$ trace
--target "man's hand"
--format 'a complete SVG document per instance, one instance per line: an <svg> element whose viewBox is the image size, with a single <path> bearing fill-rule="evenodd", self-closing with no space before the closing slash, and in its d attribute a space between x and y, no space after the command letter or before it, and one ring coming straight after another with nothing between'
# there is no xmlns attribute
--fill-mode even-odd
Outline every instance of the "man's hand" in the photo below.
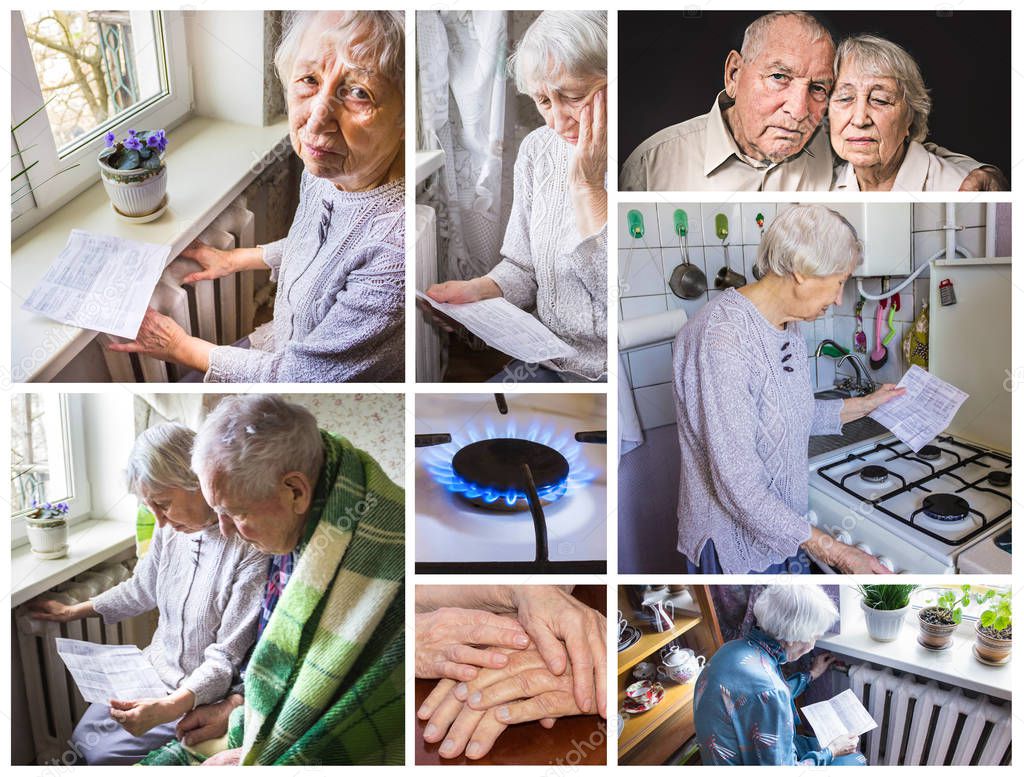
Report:
<svg viewBox="0 0 1024 777"><path fill-rule="evenodd" d="M235 766L239 765L242 749L236 748L218 753L205 760L202 765L205 766Z"/></svg>
<svg viewBox="0 0 1024 777"><path fill-rule="evenodd" d="M1008 180L998 168L991 166L982 166L971 172L961 183L959 191L1008 191L1010 188Z"/></svg>
<svg viewBox="0 0 1024 777"><path fill-rule="evenodd" d="M491 646L518 649L529 647L530 640L518 621L513 618L478 610L455 608L442 608L429 612L416 614L416 651L415 676L419 678L449 678L466 681L477 677L478 667L501 668L508 664L508 656L503 652L488 650Z"/></svg>
<svg viewBox="0 0 1024 777"><path fill-rule="evenodd" d="M233 710L244 702L244 698L239 694L234 694L228 698L214 704L201 705L186 714L178 723L175 730L176 737L188 746L194 746L200 743L223 736L227 733L230 715Z"/></svg>

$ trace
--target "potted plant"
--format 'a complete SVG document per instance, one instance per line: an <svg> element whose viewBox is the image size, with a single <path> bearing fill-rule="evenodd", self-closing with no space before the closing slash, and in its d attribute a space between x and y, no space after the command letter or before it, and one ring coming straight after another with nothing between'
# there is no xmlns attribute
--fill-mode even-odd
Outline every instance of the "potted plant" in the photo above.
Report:
<svg viewBox="0 0 1024 777"><path fill-rule="evenodd" d="M921 645L932 650L943 650L950 646L953 633L962 620L962 607L970 604L970 585L964 584L958 589L949 589L939 596L936 604L925 607L919 611L918 616L920 630L918 640Z"/></svg>
<svg viewBox="0 0 1024 777"><path fill-rule="evenodd" d="M861 607L864 613L869 636L876 641L887 642L897 639L901 630L905 615L910 606L910 596L917 586L913 584L870 584L858 586L858 590L861 596Z"/></svg>
<svg viewBox="0 0 1024 777"><path fill-rule="evenodd" d="M168 143L164 130L137 132L131 128L120 141L112 131L105 135L105 148L99 152L98 162L104 187L114 207L120 214L130 217L143 217L154 213L164 206L167 173L163 155Z"/></svg>
<svg viewBox="0 0 1024 777"><path fill-rule="evenodd" d="M48 502L40 505L33 499L33 510L25 517L26 531L32 552L36 556L43 559L56 559L66 555L68 548L68 536L66 515L69 509L67 503L52 504Z"/></svg>
<svg viewBox="0 0 1024 777"><path fill-rule="evenodd" d="M1009 660L1012 646L1012 618L1011 593L1009 589L998 593L995 589L990 589L979 599L982 603L989 602L987 607L982 613L975 627L976 640L974 650L976 658L987 664L1003 664Z"/></svg>

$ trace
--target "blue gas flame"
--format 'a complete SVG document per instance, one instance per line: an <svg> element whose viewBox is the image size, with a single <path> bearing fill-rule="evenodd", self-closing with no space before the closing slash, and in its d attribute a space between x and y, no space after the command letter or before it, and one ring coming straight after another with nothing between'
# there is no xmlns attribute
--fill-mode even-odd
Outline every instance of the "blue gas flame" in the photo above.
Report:
<svg viewBox="0 0 1024 777"><path fill-rule="evenodd" d="M520 500L527 502L526 493L520 489L497 490L469 482L456 473L452 466L453 457L462 448L471 443L489 439L510 438L527 440L551 447L564 456L569 465L569 474L564 480L538 488L538 495L542 500L550 503L590 483L596 474L588 469L582 455L582 445L576 442L570 433L556 434L552 428L543 426L540 422L534 422L521 434L514 419L509 419L501 429L490 420L482 427L470 426L452 435L452 442L427 449L425 465L431 476L449 492L459 494L470 499L478 499L489 505L502 500L511 508Z"/></svg>

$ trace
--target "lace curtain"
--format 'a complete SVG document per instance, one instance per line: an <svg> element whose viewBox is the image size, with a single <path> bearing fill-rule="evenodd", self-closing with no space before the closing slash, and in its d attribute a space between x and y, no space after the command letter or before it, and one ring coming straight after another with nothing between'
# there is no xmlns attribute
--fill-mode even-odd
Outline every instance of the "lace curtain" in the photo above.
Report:
<svg viewBox="0 0 1024 777"><path fill-rule="evenodd" d="M420 137L421 149L443 149L446 158L438 175L432 175L418 201L434 208L438 216L439 280L462 280L485 274L498 262L503 231L502 216L502 177L506 130L506 111L512 88L506 76L509 33L509 12L483 11L422 11L417 14L417 43Z"/></svg>

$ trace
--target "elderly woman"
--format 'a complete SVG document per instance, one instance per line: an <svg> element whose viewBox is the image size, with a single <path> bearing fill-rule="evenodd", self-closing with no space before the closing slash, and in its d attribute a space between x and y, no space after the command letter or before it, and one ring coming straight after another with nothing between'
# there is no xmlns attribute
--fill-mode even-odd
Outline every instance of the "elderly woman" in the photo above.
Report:
<svg viewBox="0 0 1024 777"><path fill-rule="evenodd" d="M287 238L266 245L224 251L197 243L181 254L203 266L185 282L219 278L242 270L270 269L277 286L273 322L236 345L220 346L186 334L172 319L149 309L135 341L108 346L113 350L140 352L199 371L207 382L321 382L402 380L404 365L404 25L402 12L300 12L292 16L274 60L286 93L292 147L304 163L298 208Z"/></svg>
<svg viewBox="0 0 1024 777"><path fill-rule="evenodd" d="M404 496L369 456L333 434L319 430L313 414L272 394L225 397L204 422L196 438L191 460L203 493L217 514L224 536L237 536L275 558L283 585L274 587L263 607L273 609L249 659L244 678L244 704L231 711L228 705L197 712L179 728L180 733L200 730L209 738L228 734L227 748L205 761L210 764L387 764L403 762L402 718L404 637ZM145 764L186 764L199 759L179 742L173 742L146 758Z"/></svg>
<svg viewBox="0 0 1024 777"><path fill-rule="evenodd" d="M805 517L808 507L808 444L811 434L839 434L843 424L864 416L905 391L887 383L871 395L841 400L815 400L810 383L805 342L795 323L813 321L842 300L844 283L861 260L861 245L852 226L841 215L820 205L796 205L779 213L761 239L757 263L762 280L720 293L683 326L676 338L674 354L675 391L681 459L678 511L678 550L685 555L688 573L807 573L811 564L803 550L846 573L883 573L887 571L875 558L811 526Z"/></svg>
<svg viewBox="0 0 1024 777"><path fill-rule="evenodd" d="M261 591L266 581L267 557L238 538L226 538L220 534L217 518L204 499L190 465L194 432L179 424L165 424L149 429L136 440L127 467L129 490L152 510L158 525L147 553L137 564L132 578L88 601L70 605L41 600L32 605L33 617L62 623L97 615L109 624L156 609L160 612L156 632L144 653L167 688L167 695L159 698L111 700L109 705L94 703L88 709L72 735L73 751L89 764L133 764L174 737L175 722L197 706L219 702L239 680L239 670L256 637Z"/></svg>
<svg viewBox="0 0 1024 777"><path fill-rule="evenodd" d="M430 287L426 293L436 301L459 304L500 297L525 310L535 309L537 318L551 331L578 351L577 355L530 366L515 360L491 381L549 382L554 381L597 381L606 377L607 325L606 127L607 31L605 11L545 11L528 28L509 62L519 91L531 97L547 125L530 133L521 144L515 166L513 207L501 251L503 258L487 275L466 281L451 281Z"/></svg>
<svg viewBox="0 0 1024 777"><path fill-rule="evenodd" d="M768 586L753 604L756 625L746 637L723 644L707 664L695 685L693 715L703 765L867 765L864 757L856 752L858 737L844 734L823 748L814 737L796 734L796 724L800 721L793 701L815 680L823 674L835 658L828 653L815 656L809 671L785 676L781 667L812 651L816 642L836 621L839 613L828 595L819 586Z"/></svg>
<svg viewBox="0 0 1024 777"><path fill-rule="evenodd" d="M845 39L839 46L835 58L836 84L830 97L828 115L832 147L842 162L836 167L833 189L856 191L956 191L979 164L970 158L954 155L940 156L922 145L928 133L928 119L932 104L918 65L908 52L896 44L874 35L861 35Z"/></svg>

